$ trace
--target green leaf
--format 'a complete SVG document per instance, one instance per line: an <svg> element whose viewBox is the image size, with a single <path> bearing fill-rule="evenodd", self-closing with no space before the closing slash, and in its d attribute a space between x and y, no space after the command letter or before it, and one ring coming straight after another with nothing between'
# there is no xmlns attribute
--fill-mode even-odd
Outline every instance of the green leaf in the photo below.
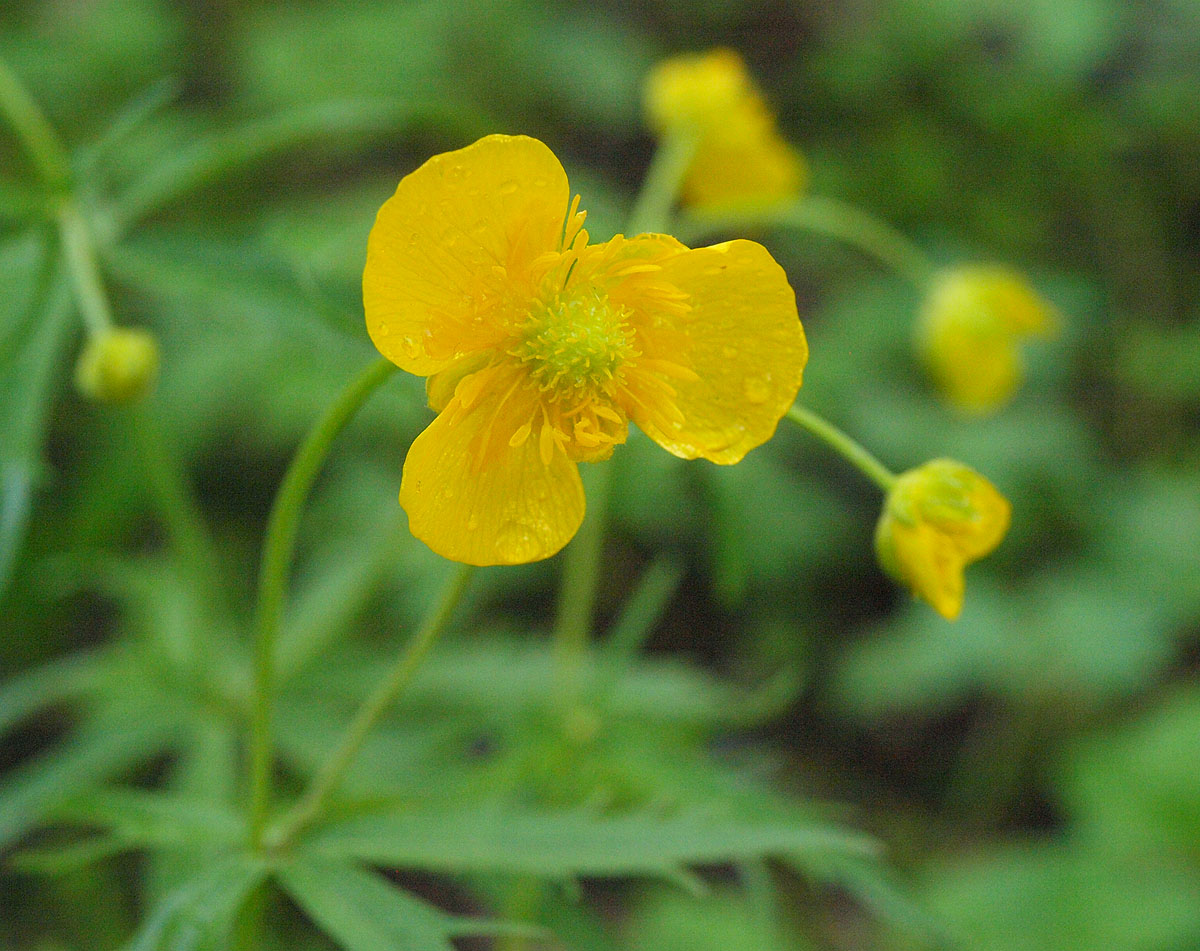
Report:
<svg viewBox="0 0 1200 951"><path fill-rule="evenodd" d="M127 951L191 951L198 948L213 949L228 947L228 933L236 913L249 894L266 880L269 868L262 860L251 856L235 855L203 867L193 876L170 892L150 910L142 926L127 947Z"/></svg>
<svg viewBox="0 0 1200 951"><path fill-rule="evenodd" d="M387 100L348 100L305 106L281 114L250 122L236 129L215 134L170 157L149 171L117 199L113 208L116 219L125 227L215 180L304 145L322 141L336 143L349 137L357 141L401 128L419 114L418 106Z"/></svg>
<svg viewBox="0 0 1200 951"><path fill-rule="evenodd" d="M44 664L11 677L0 686L0 736L29 716L47 707L79 696L91 690L101 677L106 665L106 656L99 652L79 652Z"/></svg>
<svg viewBox="0 0 1200 951"><path fill-rule="evenodd" d="M129 788L96 789L70 800L54 811L53 818L70 824L92 826L108 830L132 846L158 849L225 847L236 845L245 838L244 818L228 808L197 798Z"/></svg>
<svg viewBox="0 0 1200 951"><path fill-rule="evenodd" d="M52 280L44 299L34 303L33 312L37 319L31 330L16 339L11 362L8 358L8 327L12 314L0 314L5 324L5 361L0 366L0 389L5 395L0 402L0 597L8 584L31 510L31 494L41 470L41 452L48 415L55 395L53 384L72 329L70 298L64 281Z"/></svg>
<svg viewBox="0 0 1200 951"><path fill-rule="evenodd" d="M300 857L278 870L280 884L324 931L348 951L419 951L452 950L451 938L456 936L505 933L538 934L541 929L520 925L475 920L448 915L385 880L378 874L353 864Z"/></svg>
<svg viewBox="0 0 1200 951"><path fill-rule="evenodd" d="M477 806L463 812L420 810L362 815L337 821L314 833L306 848L317 854L340 858L351 857L376 863L454 873L501 872L560 878L579 876L612 877L636 875L675 878L683 866L770 856L816 856L831 854L875 855L876 845L862 834L812 822L691 812L670 816L644 814L609 816L582 812L543 813Z"/></svg>
<svg viewBox="0 0 1200 951"><path fill-rule="evenodd" d="M94 720L87 731L74 735L50 751L12 771L0 787L0 849L22 836L72 796L90 785L104 781L137 763L147 760L160 752L174 733L174 725L158 716L136 718L104 716Z"/></svg>

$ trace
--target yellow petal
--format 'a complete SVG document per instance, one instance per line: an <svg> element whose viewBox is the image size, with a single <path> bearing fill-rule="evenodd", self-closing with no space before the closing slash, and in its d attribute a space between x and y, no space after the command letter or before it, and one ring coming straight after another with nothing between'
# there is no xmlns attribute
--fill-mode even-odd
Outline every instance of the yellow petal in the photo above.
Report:
<svg viewBox="0 0 1200 951"><path fill-rule="evenodd" d="M698 379L681 379L678 374L657 374L661 396L646 393L645 405L630 406L630 415L640 428L668 451L685 458L702 457L721 464L734 463L773 435L779 419L795 400L807 356L807 344L797 313L795 297L783 270L760 244L741 240L684 252L662 261L662 277L690 296L690 310L645 330L647 357L685 364ZM670 352L686 341L686 354ZM661 394L674 391L673 399ZM660 339L670 344L657 346Z"/></svg>
<svg viewBox="0 0 1200 951"><path fill-rule="evenodd" d="M533 257L558 247L569 198L566 173L549 148L536 139L520 136L490 135L461 150L435 156L402 180L395 194L382 206L369 237L363 285L367 329L380 352L406 371L425 376L443 369L462 355L491 347L502 338L514 316L506 306L514 293L520 296Z"/></svg>
<svg viewBox="0 0 1200 951"><path fill-rule="evenodd" d="M584 496L576 465L561 452L553 452L548 465L542 461L538 439L526 439L513 446L505 429L485 453L479 442L489 434L498 411L498 396L483 399L464 414L455 398L412 444L404 465L400 501L408 515L411 533L445 558L474 565L518 564L545 559L560 550L578 529L584 515Z"/></svg>

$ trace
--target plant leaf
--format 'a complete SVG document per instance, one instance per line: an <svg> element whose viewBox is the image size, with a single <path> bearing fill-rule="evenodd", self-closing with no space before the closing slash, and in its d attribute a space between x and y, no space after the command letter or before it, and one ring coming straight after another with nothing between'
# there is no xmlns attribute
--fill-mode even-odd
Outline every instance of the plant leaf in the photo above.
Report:
<svg viewBox="0 0 1200 951"><path fill-rule="evenodd" d="M260 859L243 855L233 855L203 867L193 876L170 892L150 910L142 926L127 947L127 951L186 951L202 947L226 947L224 939L239 908L250 892L266 880L269 867Z"/></svg>
<svg viewBox="0 0 1200 951"><path fill-rule="evenodd" d="M241 841L245 832L243 819L231 810L211 802L193 797L128 788L108 788L95 790L70 800L54 811L54 819L70 823L105 828L133 846L164 848L216 846L232 846Z"/></svg>
<svg viewBox="0 0 1200 951"><path fill-rule="evenodd" d="M89 691L99 680L108 659L100 652L78 652L23 672L7 680L0 688L0 736L29 716L48 706L73 698Z"/></svg>
<svg viewBox="0 0 1200 951"><path fill-rule="evenodd" d="M707 814L695 811L668 816L641 814L606 816L581 811L546 813L474 806L468 811L421 811L416 809L354 816L328 825L313 835L307 847L314 854L342 858L351 857L380 864L453 873L500 872L562 878L578 876L613 877L635 875L675 878L681 866L774 856L796 856L806 861L828 854L870 856L877 852L872 840L856 832L813 821L781 816L754 818L736 814Z"/></svg>
<svg viewBox="0 0 1200 951"><path fill-rule="evenodd" d="M174 734L174 725L152 716L134 719L122 716L98 718L86 732L74 735L47 753L11 772L0 789L0 850L22 836L74 794L88 785L102 781L137 763L156 755Z"/></svg>

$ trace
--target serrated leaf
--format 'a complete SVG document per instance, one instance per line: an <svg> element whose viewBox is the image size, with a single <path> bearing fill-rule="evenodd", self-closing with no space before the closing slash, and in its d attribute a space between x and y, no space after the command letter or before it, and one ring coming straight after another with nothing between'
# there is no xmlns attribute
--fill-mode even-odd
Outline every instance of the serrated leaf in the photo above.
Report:
<svg viewBox="0 0 1200 951"><path fill-rule="evenodd" d="M356 858L375 863L453 873L499 872L561 878L580 876L611 877L638 875L671 878L682 866L770 856L844 854L867 856L875 854L875 843L858 833L822 824L689 812L671 816L644 814L609 816L582 812L545 813L476 807L463 812L415 810L355 816L332 823L314 834L305 849L319 855Z"/></svg>

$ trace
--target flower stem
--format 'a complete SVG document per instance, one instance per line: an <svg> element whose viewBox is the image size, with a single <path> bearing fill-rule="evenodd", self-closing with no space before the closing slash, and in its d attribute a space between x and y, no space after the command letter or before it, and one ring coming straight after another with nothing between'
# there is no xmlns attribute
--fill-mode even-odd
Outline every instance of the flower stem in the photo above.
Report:
<svg viewBox="0 0 1200 951"><path fill-rule="evenodd" d="M611 481L611 463L607 461L592 465L585 472L587 511L581 528L566 550L554 634L554 664L558 679L558 698L565 710L578 699L600 578L607 498Z"/></svg>
<svg viewBox="0 0 1200 951"><path fill-rule="evenodd" d="M559 701L568 709L579 697L583 664L587 653L598 587L604 532L605 512L611 476L608 462L588 466L587 512L582 526L564 553L564 572L554 633L555 664L559 679ZM684 131L667 134L659 145L630 213L627 228L629 234L661 231L667 228L685 176L695 154L696 137Z"/></svg>
<svg viewBox="0 0 1200 951"><path fill-rule="evenodd" d="M312 429L299 449L281 484L270 514L261 560L254 630L254 688L251 718L250 756L250 808L249 823L251 843L256 847L261 846L270 800L270 776L272 763L271 722L275 688L275 651L288 574L291 567L301 510L333 440L376 389L386 381L397 368L388 361L381 359L371 365L349 384Z"/></svg>
<svg viewBox="0 0 1200 951"><path fill-rule="evenodd" d="M58 226L64 254L76 297L88 334L94 337L108 332L114 326L111 310L101 279L91 231L75 200L67 200L61 207L58 214Z"/></svg>
<svg viewBox="0 0 1200 951"><path fill-rule="evenodd" d="M897 477L873 455L854 439L822 417L795 403L786 414L787 418L819 438L850 462L886 493L890 490Z"/></svg>
<svg viewBox="0 0 1200 951"><path fill-rule="evenodd" d="M130 422L133 439L142 461L148 487L156 503L171 545L176 555L195 583L201 586L206 601L209 605L224 608L224 589L220 580L219 557L205 524L200 508L188 482L181 461L168 444L153 414L145 406L135 406L130 411Z"/></svg>
<svg viewBox="0 0 1200 951"><path fill-rule="evenodd" d="M64 193L69 190L71 175L70 163L61 141L41 110L15 72L0 57L0 111L12 127L42 182L51 193Z"/></svg>
<svg viewBox="0 0 1200 951"><path fill-rule="evenodd" d="M694 134L679 131L666 134L656 151L631 211L627 224L627 232L631 235L647 232L659 232L666 229L670 221L673 207L678 197L684 177L695 155L697 141Z"/></svg>
<svg viewBox="0 0 1200 951"><path fill-rule="evenodd" d="M790 203L765 208L713 213L693 213L686 222L689 232L703 233L740 229L754 226L795 228L822 234L849 244L875 259L923 292L929 287L936 269L925 253L904 234L870 213L849 203L831 197L811 196Z"/></svg>
<svg viewBox="0 0 1200 951"><path fill-rule="evenodd" d="M283 821L274 839L278 847L286 847L295 836L319 817L360 751L369 732L400 695L439 638L460 601L474 570L472 566L459 564L448 579L434 609L396 659L389 673L360 707L335 749L300 800Z"/></svg>

